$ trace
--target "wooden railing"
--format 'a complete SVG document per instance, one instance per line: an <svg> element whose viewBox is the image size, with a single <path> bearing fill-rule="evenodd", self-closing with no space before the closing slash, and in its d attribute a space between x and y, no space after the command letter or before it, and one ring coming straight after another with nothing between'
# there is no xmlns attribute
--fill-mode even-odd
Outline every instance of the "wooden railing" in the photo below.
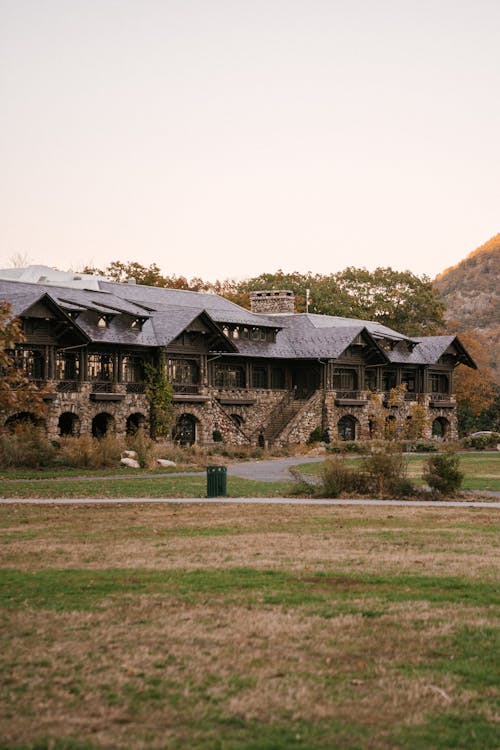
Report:
<svg viewBox="0 0 500 750"><path fill-rule="evenodd" d="M61 393L78 392L81 390L81 382L74 380L62 380L57 383L56 390Z"/></svg>
<svg viewBox="0 0 500 750"><path fill-rule="evenodd" d="M174 394L198 394L200 390L200 384L189 384L173 383Z"/></svg>

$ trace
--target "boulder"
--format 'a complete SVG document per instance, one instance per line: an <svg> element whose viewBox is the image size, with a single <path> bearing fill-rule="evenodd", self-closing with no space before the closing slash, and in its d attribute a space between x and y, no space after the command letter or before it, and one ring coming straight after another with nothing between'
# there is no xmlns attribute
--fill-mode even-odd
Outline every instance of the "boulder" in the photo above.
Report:
<svg viewBox="0 0 500 750"><path fill-rule="evenodd" d="M136 459L137 459L137 452L130 450L126 450L121 453L121 458Z"/></svg>
<svg viewBox="0 0 500 750"><path fill-rule="evenodd" d="M170 460L158 458L157 461L158 465L162 467L174 467L176 466L176 462Z"/></svg>
<svg viewBox="0 0 500 750"><path fill-rule="evenodd" d="M133 468L135 469L140 468L140 464L139 463L136 459L127 457L123 457L120 461L121 464L129 468Z"/></svg>

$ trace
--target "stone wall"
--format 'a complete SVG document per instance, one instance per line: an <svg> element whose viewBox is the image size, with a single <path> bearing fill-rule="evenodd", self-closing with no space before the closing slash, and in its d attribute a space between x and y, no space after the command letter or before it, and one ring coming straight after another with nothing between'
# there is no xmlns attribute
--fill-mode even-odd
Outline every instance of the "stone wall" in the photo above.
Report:
<svg viewBox="0 0 500 750"><path fill-rule="evenodd" d="M309 438L311 433L318 427L322 428L323 402L323 391L316 391L304 404L300 410L283 430L276 441L279 445L296 444L305 444Z"/></svg>
<svg viewBox="0 0 500 750"><path fill-rule="evenodd" d="M219 429L225 442L236 445L257 444L260 430L266 430L275 414L289 402L289 391L264 389L224 389L208 388L206 402L175 402L173 406L173 425L181 414L190 414L197 420L196 439L199 444L212 444L214 431ZM92 387L91 383L82 383L80 392L54 393L54 400L49 403L45 420L49 439L59 438L59 417L66 412L76 416L74 434L91 433L93 418L101 413L109 414L112 420L111 428L117 436L125 436L128 417L133 414L141 414L145 427L149 427L149 405L145 394L126 393L126 385L115 385L115 392L122 397L119 401L91 400ZM279 445L305 443L314 429L318 427L328 431L331 440L338 439L338 422L344 416L352 416L356 421L356 439L366 440L370 438L369 422L373 405L361 401L359 406L339 406L335 404L335 391L317 391L291 420L276 439ZM447 429L446 440L458 439L456 408L448 407L430 406L430 396L424 396L421 402L425 408L428 420L425 437L432 438L432 422L438 418L444 420ZM395 417L398 434L402 434L405 421L411 414L416 402L404 401L399 408L388 408L383 411ZM241 421L240 428L231 420L231 415L237 415Z"/></svg>
<svg viewBox="0 0 500 750"><path fill-rule="evenodd" d="M75 426L75 434L84 434L92 432L92 422L95 416L101 413L109 414L113 421L113 430L118 437L126 435L127 418L133 414L141 414L147 429L149 425L149 404L145 394L127 394L125 385L119 385L115 386L116 393L124 397L119 401L94 401L89 398L93 388L90 383L82 383L80 392L55 392L55 399L49 403L45 419L48 437L53 440L59 438L59 417L65 413L72 413L77 419Z"/></svg>
<svg viewBox="0 0 500 750"><path fill-rule="evenodd" d="M267 314L276 313L288 313L293 314L295 310L294 292L287 290L263 290L250 292L251 311L255 313L262 313Z"/></svg>

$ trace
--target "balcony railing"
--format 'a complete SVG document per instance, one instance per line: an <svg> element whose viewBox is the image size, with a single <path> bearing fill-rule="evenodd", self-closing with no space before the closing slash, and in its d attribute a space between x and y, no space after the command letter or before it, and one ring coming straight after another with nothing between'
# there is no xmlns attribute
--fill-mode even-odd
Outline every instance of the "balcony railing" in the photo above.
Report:
<svg viewBox="0 0 500 750"><path fill-rule="evenodd" d="M191 395L194 394L198 394L200 390L200 384L191 384L173 383L173 386L175 394L187 394Z"/></svg>
<svg viewBox="0 0 500 750"><path fill-rule="evenodd" d="M364 391L344 391L336 390L336 398L343 400L365 400L366 396Z"/></svg>
<svg viewBox="0 0 500 750"><path fill-rule="evenodd" d="M126 385L126 392L130 394L143 394L145 391L145 384L142 382L127 382Z"/></svg>
<svg viewBox="0 0 500 750"><path fill-rule="evenodd" d="M91 389L93 393L113 393L113 383L105 381L93 381L92 384Z"/></svg>
<svg viewBox="0 0 500 750"><path fill-rule="evenodd" d="M447 393L430 393L429 397L431 401L438 401L449 402L453 400L454 400L451 394Z"/></svg>
<svg viewBox="0 0 500 750"><path fill-rule="evenodd" d="M57 391L61 393L78 392L81 390L81 382L74 380L62 380L58 382L56 387Z"/></svg>

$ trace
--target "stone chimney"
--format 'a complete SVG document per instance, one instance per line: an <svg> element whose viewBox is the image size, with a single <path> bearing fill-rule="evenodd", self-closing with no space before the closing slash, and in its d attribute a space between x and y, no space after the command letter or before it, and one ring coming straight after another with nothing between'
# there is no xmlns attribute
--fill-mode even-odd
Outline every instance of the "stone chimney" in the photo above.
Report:
<svg viewBox="0 0 500 750"><path fill-rule="evenodd" d="M255 313L273 314L280 313L293 314L295 310L294 292L287 290L264 290L258 291L250 292L251 311Z"/></svg>

